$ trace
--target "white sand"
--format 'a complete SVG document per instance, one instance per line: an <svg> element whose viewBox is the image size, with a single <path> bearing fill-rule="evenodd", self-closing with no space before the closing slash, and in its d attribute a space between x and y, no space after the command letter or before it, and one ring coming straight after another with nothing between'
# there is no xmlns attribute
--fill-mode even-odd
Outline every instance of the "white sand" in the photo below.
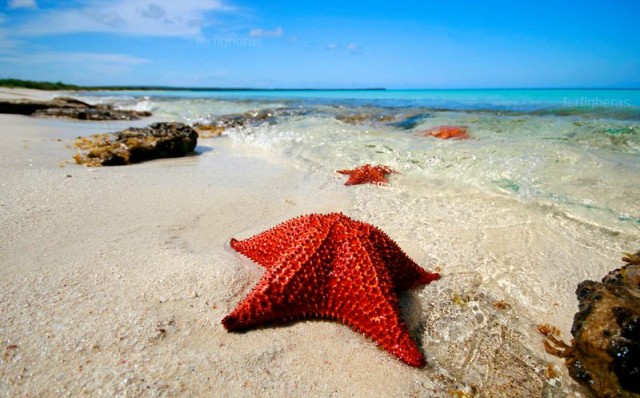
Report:
<svg viewBox="0 0 640 398"><path fill-rule="evenodd" d="M545 360L558 365L562 362L544 354L532 324L518 325L520 314L515 310L497 314L472 276L443 281L401 296L411 330L422 330L422 344L430 364L426 369L414 369L400 362L345 326L329 321L306 321L239 334L227 333L219 323L252 288L264 271L227 247L230 237L244 238L294 216L312 212L349 211L350 195L340 182L318 181L265 152L254 152L226 138L200 140L196 156L150 162L132 166L90 169L70 163L73 152L69 145L73 137L150 123L149 119L137 122L91 123L39 119L0 114L0 352L0 396L425 396L459 396L470 388L457 382L477 378L477 385L492 385L491 396L523 396L518 392L558 393L551 385L571 385L563 369L561 379L547 383ZM482 324L488 333L469 347L457 345L457 328L468 322ZM442 332L443 327L453 333L448 343L428 338ZM470 304L466 307L450 299L454 293ZM11 96L32 95L27 90L11 90Z"/></svg>
<svg viewBox="0 0 640 398"><path fill-rule="evenodd" d="M0 99L19 99L42 100L48 100L58 96L68 96L70 92L64 91L46 91L31 89L16 88L12 88L0 87Z"/></svg>

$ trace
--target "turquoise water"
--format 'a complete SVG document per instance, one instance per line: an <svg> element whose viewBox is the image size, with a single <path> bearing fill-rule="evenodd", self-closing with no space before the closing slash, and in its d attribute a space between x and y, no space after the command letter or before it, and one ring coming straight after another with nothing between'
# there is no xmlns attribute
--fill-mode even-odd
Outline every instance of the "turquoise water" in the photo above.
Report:
<svg viewBox="0 0 640 398"><path fill-rule="evenodd" d="M470 89L468 90L236 90L214 91L128 91L99 93L99 95L161 98L166 99L208 99L250 101L281 101L298 104L342 104L352 106L420 107L446 110L495 110L528 112L549 110L560 113L570 113L574 111L590 112L594 114L611 114L636 119L640 119L640 90L559 89ZM92 95L96 93L86 93Z"/></svg>

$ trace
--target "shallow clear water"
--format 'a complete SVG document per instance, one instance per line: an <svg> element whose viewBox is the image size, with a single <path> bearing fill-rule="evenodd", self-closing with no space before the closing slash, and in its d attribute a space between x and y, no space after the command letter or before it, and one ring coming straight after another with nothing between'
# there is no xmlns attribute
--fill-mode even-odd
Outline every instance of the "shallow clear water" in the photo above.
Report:
<svg viewBox="0 0 640 398"><path fill-rule="evenodd" d="M370 163L387 165L401 173L391 177L392 183L383 189L355 188L356 196L393 190L393 196L404 195L403 203L415 203L414 208L405 210L407 220L415 219L423 212L423 198L437 195L446 203L447 194L482 194L486 200L498 199L514 209L519 207L543 218L554 213L562 218L637 240L640 229L640 90L385 90L267 91L186 91L86 93L93 100L119 101L122 107L153 110L157 116L191 123L212 121L218 116L264 109L272 109L275 116L266 121L224 132L238 143L262 149L273 156L285 157L308 171L335 181L341 180L334 170ZM421 131L438 125L461 125L467 127L472 138L468 140L445 141L419 135ZM383 198L361 198L364 206ZM493 213L495 209L485 205L475 211ZM362 116L354 122L343 117ZM459 219L458 224L472 221Z"/></svg>
<svg viewBox="0 0 640 398"><path fill-rule="evenodd" d="M280 153L310 169L331 174L337 169L368 163L386 164L402 172L403 187L415 192L426 181L444 181L446 185L468 187L533 205L550 204L584 221L610 228L637 231L640 223L640 90L477 90L334 91L146 92L146 99L136 100L133 92L119 93L129 97L124 104L137 109L153 109L157 115L187 122L206 122L217 116L263 109L276 110L275 121L228 132L234 139L276 153ZM473 139L462 141L445 141L419 136L419 132L431 127L448 124L467 126ZM368 115L370 119L352 124L337 120L344 115ZM564 105L580 102L594 106L570 107Z"/></svg>
<svg viewBox="0 0 640 398"><path fill-rule="evenodd" d="M584 230L596 230L613 239L605 246L614 251L633 250L640 236L640 90L458 90L306 91L299 91L141 92L123 92L89 93L94 100L119 100L124 107L153 110L157 116L190 123L215 121L217 116L266 109L272 109L274 116L263 122L225 131L238 144L260 149L270 156L285 158L307 171L334 183L343 180L335 171L368 163L387 165L401 173L392 176L388 187L353 187L355 208L373 218L378 214L391 214L411 225L457 200L458 217L449 221L453 228L467 225L479 229L498 225L509 218L534 220L551 224L556 232L580 239ZM421 131L439 125L466 125L472 138L468 140L446 141L419 135ZM357 120L344 119L350 116L360 116Z"/></svg>
<svg viewBox="0 0 640 398"><path fill-rule="evenodd" d="M480 337L494 335L496 325L485 320L503 317L519 335L517 341L542 356L534 328L538 323L552 323L568 334L577 303L574 294L576 284L585 279L598 279L618 265L621 253L640 250L640 91L628 90L438 90L426 92L350 91L322 92L145 92L146 98L137 97L140 93L126 93L128 106L149 107L160 117L191 123L213 121L221 115L271 108L274 116L262 122L227 130L223 134L240 146L261 151L265 156L285 159L322 181L317 190L328 184L342 184L345 178L335 171L368 163L387 165L400 173L391 175L388 186L351 186L352 208L336 210L379 226L395 239L419 263L431 268L440 267L447 281L433 288L443 297L482 296L485 301L505 300L515 311L505 316L486 303L467 314L483 321L448 318L452 303L426 304L435 297L425 291L422 319L460 329L445 337L447 329L425 327L425 342L441 339L473 345ZM466 125L472 139L449 141L419 135L423 130L440 125ZM439 360L444 368L450 353L443 353Z"/></svg>
<svg viewBox="0 0 640 398"><path fill-rule="evenodd" d="M367 163L388 165L400 173L390 176L391 183L386 187L366 186L352 187L354 207L344 210L371 221L390 225L413 238L426 254L434 235L447 237L447 231L462 229L466 235L477 234L475 251L488 230L518 226L528 238L516 242L529 259L545 260L545 252L558 250L566 254L561 270L577 269L567 287L567 299L573 295L573 283L580 278L599 278L607 271L601 259L636 249L640 239L640 148L639 91L619 90L488 90L430 91L332 91L187 93L158 93L144 100L160 116L187 122L210 122L220 115L264 109L272 109L274 117L264 122L228 130L224 133L239 144L259 149L269 156L284 158L329 183L341 183L345 178L334 171ZM447 141L419 135L421 131L439 125L466 125L472 138L468 140ZM624 106L581 108L569 113L562 103L563 99L580 95L587 101L624 101ZM599 254L601 265L594 269L585 264L572 264L572 255L578 248L588 253L587 259ZM487 255L513 243L511 232L505 232L504 241L485 242ZM453 244L446 249L451 252L469 249ZM344 116L364 115L355 122L345 121ZM431 101L441 102L437 109L426 106ZM512 110L504 111L506 100ZM467 103L466 109L460 109L459 103ZM567 239L552 239L553 234ZM454 254L441 252L445 258Z"/></svg>

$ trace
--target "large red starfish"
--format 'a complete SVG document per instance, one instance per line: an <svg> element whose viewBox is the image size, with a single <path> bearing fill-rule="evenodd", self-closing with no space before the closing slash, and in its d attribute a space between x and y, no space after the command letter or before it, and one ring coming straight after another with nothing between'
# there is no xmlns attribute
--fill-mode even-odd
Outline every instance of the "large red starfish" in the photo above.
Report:
<svg viewBox="0 0 640 398"><path fill-rule="evenodd" d="M439 274L427 272L415 263L382 231L370 224L353 220L339 213L313 214L292 219L246 240L230 240L233 248L266 268L266 272L258 284L222 322L228 331L245 330L264 323L283 322L309 317L336 319L371 338L382 347L409 365L417 367L424 366L425 360L400 317L396 290L409 289L439 279Z"/></svg>
<svg viewBox="0 0 640 398"><path fill-rule="evenodd" d="M397 172L386 166L381 165L371 166L369 163L351 170L338 170L337 172L341 174L345 174L350 176L345 185L353 185L366 183L383 184L388 182L386 175Z"/></svg>

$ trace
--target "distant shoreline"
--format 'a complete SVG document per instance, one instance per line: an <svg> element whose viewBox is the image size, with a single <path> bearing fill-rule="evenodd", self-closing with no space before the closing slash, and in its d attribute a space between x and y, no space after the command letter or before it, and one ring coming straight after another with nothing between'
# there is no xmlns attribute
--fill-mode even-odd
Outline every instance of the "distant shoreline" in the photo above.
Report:
<svg viewBox="0 0 640 398"><path fill-rule="evenodd" d="M37 89L49 91L61 91L65 90L86 91L384 91L388 89L382 87L362 88L259 88L237 87L233 88L215 87L185 87L163 86L85 86L68 84L61 82L48 82L34 81L15 79L0 79L0 87L11 88L20 88Z"/></svg>
<svg viewBox="0 0 640 398"><path fill-rule="evenodd" d="M536 87L530 88L522 87L500 88L493 87L481 88L392 88L380 87L358 88L263 88L237 87L187 87L143 85L138 85L130 86L126 85L102 86L85 86L68 84L61 82L47 82L16 79L0 79L0 87L11 88L21 88L38 89L48 91L162 91L228 92L235 91L271 92L294 91L360 91L364 92L371 91L375 92L384 91L479 91L494 90L507 91L530 90L545 90L549 91L574 90L582 91L595 90L616 90L614 91L640 90L640 87L619 87L615 88L607 87Z"/></svg>
<svg viewBox="0 0 640 398"><path fill-rule="evenodd" d="M372 92L387 91L525 91L565 91L569 90L582 91L640 91L640 88L412 88L408 89L400 88L302 88L231 88L209 87L183 87L161 86L88 86L71 90L86 91L164 91L227 92L233 91L274 92L292 91L295 92L304 92L350 91Z"/></svg>
<svg viewBox="0 0 640 398"><path fill-rule="evenodd" d="M222 92L227 91L262 91L266 92L289 91L386 91L386 88L361 88L357 89L341 88L331 88L327 89L311 88L294 88L290 89L286 88L274 88L270 89L260 88L219 88L197 87L182 87L160 86L106 86L104 87L88 87L82 88L82 90L97 91L210 91L214 92L218 91Z"/></svg>

